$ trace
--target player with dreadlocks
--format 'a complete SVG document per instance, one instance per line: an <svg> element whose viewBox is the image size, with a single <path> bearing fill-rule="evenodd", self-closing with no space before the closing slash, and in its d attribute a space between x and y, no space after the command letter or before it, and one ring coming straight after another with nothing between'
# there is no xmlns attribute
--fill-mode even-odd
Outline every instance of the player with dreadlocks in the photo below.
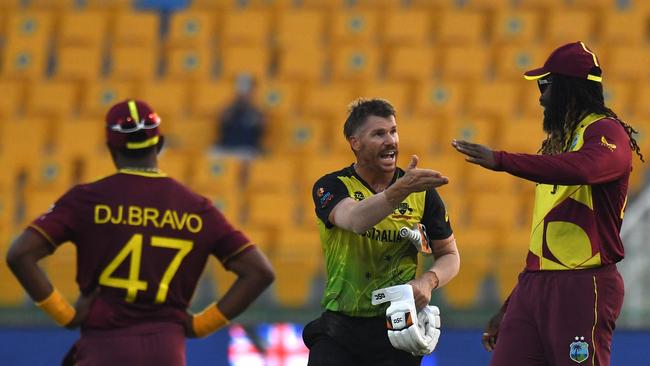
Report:
<svg viewBox="0 0 650 366"><path fill-rule="evenodd" d="M609 365L613 330L623 302L624 284L615 264L625 257L620 232L627 199L628 182L632 166L632 150L644 161L633 134L637 132L604 104L601 69L597 56L580 41L560 46L550 55L543 67L524 73L525 79L537 81L541 93L540 103L544 109L543 129L548 135L541 147L539 155L517 154L492 150L485 146L462 141L453 141L452 145L470 162L492 170L503 171L537 183L529 249L524 270L519 276L518 283L498 313L490 320L483 336L483 344L489 351L495 350L490 365L564 365L587 361L591 364Z"/></svg>

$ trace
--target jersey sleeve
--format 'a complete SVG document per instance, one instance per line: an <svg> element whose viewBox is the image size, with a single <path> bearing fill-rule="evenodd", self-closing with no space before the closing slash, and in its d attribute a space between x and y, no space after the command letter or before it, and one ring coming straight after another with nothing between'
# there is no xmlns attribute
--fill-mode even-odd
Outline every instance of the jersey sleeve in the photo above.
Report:
<svg viewBox="0 0 650 366"><path fill-rule="evenodd" d="M228 220L206 199L205 205L207 206L206 222L211 226L211 234L215 239L212 254L216 256L222 264L226 265L228 261L237 255L253 248L253 245L246 235L232 226Z"/></svg>
<svg viewBox="0 0 650 366"><path fill-rule="evenodd" d="M77 220L77 216L79 208L78 206L80 190L78 186L71 189L50 206L44 213L32 221L27 229L35 232L44 237L51 245L52 252L61 244L69 240L73 240L76 226L81 220Z"/></svg>
<svg viewBox="0 0 650 366"><path fill-rule="evenodd" d="M449 219L449 217L443 202L440 196L434 188L430 190L426 191L425 200L425 208L421 222L426 226L428 237L429 235L430 240L442 240L448 238L453 233Z"/></svg>
<svg viewBox="0 0 650 366"><path fill-rule="evenodd" d="M580 150L551 155L514 154L501 151L494 153L498 170L505 171L516 176L539 183L564 185L599 184L612 181L631 169L631 149L629 145L629 137L620 124L614 120L606 118L587 127L584 134L584 143Z"/></svg>
<svg viewBox="0 0 650 366"><path fill-rule="evenodd" d="M333 208L343 199L350 196L346 187L335 175L331 174L320 178L314 185L312 191L312 195L315 206L315 211L318 218L329 228L333 227L333 225L328 218Z"/></svg>

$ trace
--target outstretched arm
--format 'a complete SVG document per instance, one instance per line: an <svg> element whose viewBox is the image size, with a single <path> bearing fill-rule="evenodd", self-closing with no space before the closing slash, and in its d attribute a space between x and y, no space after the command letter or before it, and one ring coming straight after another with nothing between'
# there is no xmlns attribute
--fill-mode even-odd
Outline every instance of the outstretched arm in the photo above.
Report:
<svg viewBox="0 0 650 366"><path fill-rule="evenodd" d="M448 178L433 170L417 168L418 158L414 154L404 176L399 179L384 191L358 202L350 198L344 199L333 208L328 218L330 222L337 226L358 234L362 234L389 215L409 194L438 187L448 183Z"/></svg>

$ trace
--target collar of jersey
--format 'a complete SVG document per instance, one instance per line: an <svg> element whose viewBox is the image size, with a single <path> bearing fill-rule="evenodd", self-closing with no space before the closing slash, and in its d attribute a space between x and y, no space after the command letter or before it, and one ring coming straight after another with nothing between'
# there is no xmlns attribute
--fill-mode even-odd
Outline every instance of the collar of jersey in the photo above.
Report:
<svg viewBox="0 0 650 366"><path fill-rule="evenodd" d="M167 177L167 174L161 171L155 172L149 172L141 171L130 169L118 169L118 173L125 174L135 175L140 176L158 178L163 177Z"/></svg>

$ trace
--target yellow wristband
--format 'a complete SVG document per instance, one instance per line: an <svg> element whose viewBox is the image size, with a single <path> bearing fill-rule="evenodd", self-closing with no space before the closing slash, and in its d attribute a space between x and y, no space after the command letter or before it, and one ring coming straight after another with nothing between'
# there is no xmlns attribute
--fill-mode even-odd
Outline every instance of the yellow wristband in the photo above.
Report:
<svg viewBox="0 0 650 366"><path fill-rule="evenodd" d="M36 305L52 318L59 326L64 326L70 323L74 317L76 312L75 310L60 293L55 287L51 294L44 300L36 303Z"/></svg>
<svg viewBox="0 0 650 366"><path fill-rule="evenodd" d="M212 303L201 312L195 315L192 320L194 333L199 337L204 337L216 331L229 323L229 320L225 316L218 308L216 303Z"/></svg>

